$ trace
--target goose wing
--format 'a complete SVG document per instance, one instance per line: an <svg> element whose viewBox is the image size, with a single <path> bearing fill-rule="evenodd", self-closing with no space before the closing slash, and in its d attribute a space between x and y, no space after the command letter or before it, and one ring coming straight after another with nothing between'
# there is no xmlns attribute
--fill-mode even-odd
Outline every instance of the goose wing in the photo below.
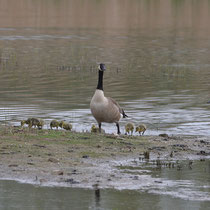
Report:
<svg viewBox="0 0 210 210"><path fill-rule="evenodd" d="M109 97L106 98L110 101L109 102L117 106L119 110L119 112L123 115L123 119L124 118L128 117L125 113L123 109L122 109L118 103L119 102L117 102L113 99Z"/></svg>

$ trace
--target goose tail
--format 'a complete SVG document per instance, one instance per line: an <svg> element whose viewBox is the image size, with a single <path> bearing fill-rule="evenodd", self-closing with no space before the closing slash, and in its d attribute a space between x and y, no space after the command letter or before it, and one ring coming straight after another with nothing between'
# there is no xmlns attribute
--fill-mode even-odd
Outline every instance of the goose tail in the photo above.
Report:
<svg viewBox="0 0 210 210"><path fill-rule="evenodd" d="M124 118L128 117L122 108L122 112L123 118Z"/></svg>

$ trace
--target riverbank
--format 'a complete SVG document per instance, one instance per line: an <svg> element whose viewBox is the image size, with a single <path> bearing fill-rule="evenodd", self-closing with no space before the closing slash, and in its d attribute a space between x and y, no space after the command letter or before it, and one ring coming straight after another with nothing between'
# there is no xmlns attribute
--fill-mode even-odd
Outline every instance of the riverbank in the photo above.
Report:
<svg viewBox="0 0 210 210"><path fill-rule="evenodd" d="M96 185L101 188L130 189L135 189L140 182L144 186L151 182L151 177L147 180L147 172L143 166L148 163L150 167L160 169L166 167L175 170L181 170L180 160L186 160L188 167L193 166L193 160L204 160L210 158L210 138L207 136L170 136L166 135L158 136L138 136L114 135L91 133L79 133L60 130L41 130L16 127L0 127L0 175L1 179L8 179L31 183L46 186L56 186L77 187L92 188ZM158 183L158 179L153 179L152 182Z"/></svg>

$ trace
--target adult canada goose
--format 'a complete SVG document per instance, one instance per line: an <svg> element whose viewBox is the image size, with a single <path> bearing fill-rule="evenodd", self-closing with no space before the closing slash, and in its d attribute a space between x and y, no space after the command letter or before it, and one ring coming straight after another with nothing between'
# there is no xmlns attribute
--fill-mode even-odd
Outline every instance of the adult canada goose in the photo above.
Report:
<svg viewBox="0 0 210 210"><path fill-rule="evenodd" d="M120 134L120 130L119 121L121 118L122 116L123 118L127 117L127 116L124 111L115 100L109 97L105 97L104 95L103 86L103 74L106 69L104 64L101 63L98 68L98 84L95 92L90 103L90 107L92 114L98 123L99 129L100 134L101 132L101 124L102 122L111 123L116 123L117 129L117 133Z"/></svg>

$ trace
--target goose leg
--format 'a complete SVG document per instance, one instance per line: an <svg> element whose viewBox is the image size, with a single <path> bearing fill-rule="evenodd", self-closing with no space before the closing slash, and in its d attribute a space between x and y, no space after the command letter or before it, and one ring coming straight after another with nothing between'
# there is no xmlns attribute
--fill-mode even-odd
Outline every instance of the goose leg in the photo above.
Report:
<svg viewBox="0 0 210 210"><path fill-rule="evenodd" d="M118 121L116 124L117 128L117 133L120 134L120 129Z"/></svg>
<svg viewBox="0 0 210 210"><path fill-rule="evenodd" d="M98 123L99 129L99 133L101 133L101 123Z"/></svg>

